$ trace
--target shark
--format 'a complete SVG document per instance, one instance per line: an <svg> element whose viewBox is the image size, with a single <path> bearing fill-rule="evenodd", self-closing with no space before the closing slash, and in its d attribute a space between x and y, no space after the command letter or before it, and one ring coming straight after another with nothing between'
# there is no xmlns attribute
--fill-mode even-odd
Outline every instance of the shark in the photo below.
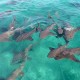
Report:
<svg viewBox="0 0 80 80"><path fill-rule="evenodd" d="M9 30L1 34L0 35L0 42L10 41L10 37L14 34L14 31L11 31Z"/></svg>
<svg viewBox="0 0 80 80"><path fill-rule="evenodd" d="M76 32L80 30L80 27L74 28L68 24L67 27L64 28L64 40L65 38L66 42L70 42L68 41L73 38Z"/></svg>
<svg viewBox="0 0 80 80"><path fill-rule="evenodd" d="M50 51L48 55L49 58L51 58L55 57L65 50L67 46L67 44L62 46L59 44L58 43L59 47L56 49L50 47L50 49L49 47Z"/></svg>
<svg viewBox="0 0 80 80"><path fill-rule="evenodd" d="M33 40L31 36L35 31L36 33L36 28L35 28L29 32L24 33L18 36L16 40L16 42L22 41L25 40L31 40L32 41Z"/></svg>
<svg viewBox="0 0 80 80"><path fill-rule="evenodd" d="M65 27L63 28L59 26L58 27L58 28L54 30L57 34L56 38L57 37L63 37L65 40L67 44L71 38L72 39L74 36L76 32L80 30L80 27L75 28L70 25L70 24L65 22Z"/></svg>
<svg viewBox="0 0 80 80"><path fill-rule="evenodd" d="M56 35L52 33L51 34L50 29L51 31L56 24L54 23L49 26L44 30L40 32L40 38L42 39L49 35Z"/></svg>
<svg viewBox="0 0 80 80"><path fill-rule="evenodd" d="M16 64L21 63L27 60L30 60L32 58L28 57L27 53L28 55L28 53L31 49L33 45L34 44L30 44L27 48L24 49L26 50L22 50L22 51L18 53L19 52L15 52L13 58L11 62L11 64Z"/></svg>
<svg viewBox="0 0 80 80"><path fill-rule="evenodd" d="M17 80L15 79L19 76L23 76L25 74L21 71L23 71L25 65L24 61L18 68L13 71L11 75L6 79L9 80Z"/></svg>
<svg viewBox="0 0 80 80"><path fill-rule="evenodd" d="M55 29L53 30L56 32L57 36L56 35L57 39L59 37L63 37L64 33L64 31L62 27L60 26L59 26Z"/></svg>
<svg viewBox="0 0 80 80"><path fill-rule="evenodd" d="M80 52L80 48L73 48L71 49L67 48L67 45L63 45L65 46L60 46L60 47L56 49L50 48L51 51L50 52L49 51L48 58L54 58L55 60L59 60L65 58L72 60L76 62L80 62L80 60L76 59L77 58L73 55L75 54L79 52Z"/></svg>
<svg viewBox="0 0 80 80"><path fill-rule="evenodd" d="M0 35L0 42L9 41L11 40L9 38L16 32L14 31L15 25L14 27L15 23L15 19L16 20L14 16L13 19L10 25L9 24L9 29L5 28L2 28L2 32L3 31Z"/></svg>
<svg viewBox="0 0 80 80"><path fill-rule="evenodd" d="M0 30L2 33L7 31L10 30L14 30L15 28L16 17L14 16L13 15L13 19L11 23L10 23L8 28L6 27L1 27Z"/></svg>
<svg viewBox="0 0 80 80"><path fill-rule="evenodd" d="M27 55L30 49L32 48L33 44L30 44L26 49L25 47L24 53L25 51L25 56L23 53L24 57L23 55L24 59L23 57L24 60L17 69L15 69L7 79L8 80L16 80L18 78L16 77L22 76L23 78L24 73L23 72L24 66L25 68L25 63L27 59Z"/></svg>
<svg viewBox="0 0 80 80"><path fill-rule="evenodd" d="M4 31L4 32L0 34L0 42L12 41L10 39L10 37L12 37L15 33L16 32L21 30L21 28L17 28L13 30Z"/></svg>

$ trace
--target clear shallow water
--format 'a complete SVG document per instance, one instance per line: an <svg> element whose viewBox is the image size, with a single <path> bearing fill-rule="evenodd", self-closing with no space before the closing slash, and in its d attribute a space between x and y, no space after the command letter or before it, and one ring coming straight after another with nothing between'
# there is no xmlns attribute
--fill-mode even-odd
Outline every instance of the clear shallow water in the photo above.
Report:
<svg viewBox="0 0 80 80"><path fill-rule="evenodd" d="M33 40L34 41L25 40L27 41L17 42L14 41L10 42L0 42L0 77L4 78L8 79L6 78L20 65L18 64L12 65L10 64L12 60L13 56L13 50L19 51L28 46L30 44L39 41L39 43L33 47L33 50L28 53L29 55L32 59L27 61L25 67L23 71L24 73L23 77L16 80L19 80L55 80L79 80L80 76L80 63L77 63L67 59L65 59L57 61L56 60L47 58L47 56L50 50L49 51L49 47L53 47L57 48L58 47L58 43L65 44L65 42L63 38L56 38L53 36L49 36L44 39L40 40L39 37L39 32L32 34ZM15 15L17 20L16 27L21 27L21 25L23 25L24 20L25 16L27 18L29 18L28 22L27 22L25 27L29 26L27 29L31 26L33 26L38 22L43 22L42 26L41 27L43 28L47 26L52 23L52 21L47 19L48 13L49 13L53 16L55 21L60 25L62 25L63 24L56 19L60 18L60 19L68 22L74 27L79 27L80 25L80 7L75 7L71 5L70 6L70 2L80 2L80 0L60 0L42 0L44 1L38 0L24 0L18 1L20 0L15 0L15 4L10 4L10 0L1 0L0 3L0 13L8 10L12 10L13 11L11 15L4 14L1 16L0 17L0 27L8 27L13 17L13 15ZM70 41L68 47L72 48L75 47L80 47L80 31L78 31L75 35L73 39L71 40ZM79 60L80 58L79 56L76 56ZM14 11L14 10L18 10L19 11ZM56 15L55 13L56 11ZM45 23L46 22L48 23Z"/></svg>

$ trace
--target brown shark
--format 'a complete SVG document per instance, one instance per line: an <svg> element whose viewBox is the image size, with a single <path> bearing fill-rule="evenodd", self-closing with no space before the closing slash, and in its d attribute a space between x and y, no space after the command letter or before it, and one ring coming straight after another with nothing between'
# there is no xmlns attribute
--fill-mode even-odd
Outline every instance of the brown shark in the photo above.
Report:
<svg viewBox="0 0 80 80"><path fill-rule="evenodd" d="M49 52L48 57L50 58L54 58L55 60L64 59L62 58L67 58L72 60L76 62L80 62L78 59L77 60L73 54L78 53L76 52L80 52L80 48L76 48L70 49L66 48L66 45L65 48L63 48L65 46L61 46L61 48L62 48L64 49L57 48L58 49L53 49Z"/></svg>
<svg viewBox="0 0 80 80"><path fill-rule="evenodd" d="M9 39L14 33L14 31L9 31L11 30L5 32L1 34L0 35L0 42L9 41L11 40Z"/></svg>
<svg viewBox="0 0 80 80"><path fill-rule="evenodd" d="M26 50L19 52L21 53L17 53L17 55L15 52L15 56L14 54L11 64L21 63L32 58L28 57L28 53L32 47L34 45L30 44L27 48L24 49Z"/></svg>
<svg viewBox="0 0 80 80"><path fill-rule="evenodd" d="M40 36L40 38L44 38L49 35L56 35L52 33L51 34L50 29L51 31L56 24L54 23L48 27L43 31L41 31Z"/></svg>
<svg viewBox="0 0 80 80"><path fill-rule="evenodd" d="M71 49L67 48L63 53L64 55L67 54L73 55L74 54L80 53L80 48L69 48Z"/></svg>
<svg viewBox="0 0 80 80"><path fill-rule="evenodd" d="M17 80L15 79L19 76L23 76L23 72L22 71L25 65L24 61L20 66L20 67L13 71L13 73L6 79L9 80Z"/></svg>
<svg viewBox="0 0 80 80"><path fill-rule="evenodd" d="M19 31L19 32L24 30L24 27L22 27L14 29L15 28L14 25L16 20L14 15L13 20L9 27L9 30L5 30L4 33L0 34L0 40L1 42L6 41L10 41L10 39L9 38L14 35L15 32ZM30 39L32 39L31 37ZM24 24L25 24L25 23L24 22ZM3 29L4 29L4 28L3 27ZM30 33L29 32L29 34L30 34Z"/></svg>
<svg viewBox="0 0 80 80"><path fill-rule="evenodd" d="M64 37L66 41L68 41L74 37L75 32L79 31L80 29L80 27L76 28L74 28L68 24L67 27L64 28Z"/></svg>
<svg viewBox="0 0 80 80"><path fill-rule="evenodd" d="M76 52L80 52L80 48L77 48L73 49L67 49L64 51L59 55L55 57L56 60L64 58L67 58L76 62L80 62L80 60L76 59L76 57L72 54L78 53ZM74 52L73 53L73 51L74 51Z"/></svg>
<svg viewBox="0 0 80 80"><path fill-rule="evenodd" d="M9 80L17 80L15 79L19 76L23 76L23 72L22 71L25 65L25 63L28 58L27 53L28 55L29 50L32 48L33 44L31 44L26 48L25 49L23 53L21 52L18 56L17 54L16 60L22 58L23 60L23 61L20 66L20 67L13 71L13 73L6 79ZM15 58L14 57L14 59L15 59Z"/></svg>
<svg viewBox="0 0 80 80"><path fill-rule="evenodd" d="M14 30L15 26L15 18L14 16L11 24L10 22L9 28L5 27L0 28L0 30L2 33L7 31L10 30Z"/></svg>
<svg viewBox="0 0 80 80"><path fill-rule="evenodd" d="M67 45L62 45L64 46L60 46L60 47L56 49L52 48L50 48L50 53L49 51L48 57L51 58L55 57L61 53L66 49Z"/></svg>
<svg viewBox="0 0 80 80"><path fill-rule="evenodd" d="M62 27L58 26L57 29L54 29L55 33L56 31L57 36L55 37L62 37L64 34L64 29Z"/></svg>
<svg viewBox="0 0 80 80"><path fill-rule="evenodd" d="M15 18L14 16L11 24L10 23L9 30L5 29L7 28L2 28L7 30L4 31L4 33L0 34L0 40L1 42L6 41L10 41L9 38L10 37L16 32L14 30L15 26L14 28L15 22Z"/></svg>
<svg viewBox="0 0 80 80"><path fill-rule="evenodd" d="M61 53L61 54L58 55L53 59L58 60L65 58L69 59L76 62L80 62L80 60L76 59L74 55L70 55L69 53L65 55Z"/></svg>
<svg viewBox="0 0 80 80"><path fill-rule="evenodd" d="M23 35L17 36L19 37L15 40L18 42L23 40L27 40L25 39L29 40L33 40L31 36L35 31L36 33L36 28L32 30L32 31L21 34Z"/></svg>
<svg viewBox="0 0 80 80"><path fill-rule="evenodd" d="M18 31L23 30L21 28L17 28L13 30L9 30L5 32L0 34L0 42L10 41L10 37L13 36L16 31Z"/></svg>
<svg viewBox="0 0 80 80"><path fill-rule="evenodd" d="M63 29L59 26L57 30L59 34L63 34Z"/></svg>
<svg viewBox="0 0 80 80"><path fill-rule="evenodd" d="M27 21L26 17L23 22L23 26L21 27L19 27L15 29L16 31L12 37L13 40L16 40L21 34L26 33L26 32L25 28L21 28L25 26L26 26ZM15 18L14 16L14 20L15 22ZM13 23L15 23L14 21Z"/></svg>

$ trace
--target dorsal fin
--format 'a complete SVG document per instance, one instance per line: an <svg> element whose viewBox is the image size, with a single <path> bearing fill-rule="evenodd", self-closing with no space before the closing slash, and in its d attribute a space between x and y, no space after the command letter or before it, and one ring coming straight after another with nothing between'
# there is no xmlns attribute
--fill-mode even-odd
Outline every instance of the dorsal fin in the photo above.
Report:
<svg viewBox="0 0 80 80"><path fill-rule="evenodd" d="M30 35L27 39L28 40L33 41L33 39Z"/></svg>
<svg viewBox="0 0 80 80"><path fill-rule="evenodd" d="M16 18L17 17L13 16L13 19L9 26L9 30L14 30L15 26Z"/></svg>
<svg viewBox="0 0 80 80"><path fill-rule="evenodd" d="M55 49L51 47L50 47L49 48L51 51Z"/></svg>
<svg viewBox="0 0 80 80"><path fill-rule="evenodd" d="M51 19L52 19L52 17L49 11L48 14L48 18Z"/></svg>
<svg viewBox="0 0 80 80"><path fill-rule="evenodd" d="M36 31L39 32L43 31L39 26L38 28L37 26Z"/></svg>

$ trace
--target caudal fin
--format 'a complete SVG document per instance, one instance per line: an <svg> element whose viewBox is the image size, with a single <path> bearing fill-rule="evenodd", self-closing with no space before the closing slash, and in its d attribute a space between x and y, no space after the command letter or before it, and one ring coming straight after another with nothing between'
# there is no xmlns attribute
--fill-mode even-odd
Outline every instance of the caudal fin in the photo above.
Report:
<svg viewBox="0 0 80 80"><path fill-rule="evenodd" d="M74 55L71 55L69 59L70 59L76 62L80 62L80 60L76 59Z"/></svg>

